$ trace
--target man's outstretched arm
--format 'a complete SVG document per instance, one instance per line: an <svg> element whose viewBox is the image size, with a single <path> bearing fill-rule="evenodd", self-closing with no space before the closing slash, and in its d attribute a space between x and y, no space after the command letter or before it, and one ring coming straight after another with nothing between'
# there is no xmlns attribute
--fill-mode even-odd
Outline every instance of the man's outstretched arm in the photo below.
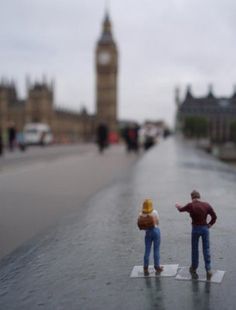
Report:
<svg viewBox="0 0 236 310"><path fill-rule="evenodd" d="M175 206L178 210L180 212L189 212L189 204L188 204L185 206L181 206L180 204L176 203Z"/></svg>
<svg viewBox="0 0 236 310"><path fill-rule="evenodd" d="M175 206L175 207L179 210L179 212L182 207L180 204L176 203Z"/></svg>

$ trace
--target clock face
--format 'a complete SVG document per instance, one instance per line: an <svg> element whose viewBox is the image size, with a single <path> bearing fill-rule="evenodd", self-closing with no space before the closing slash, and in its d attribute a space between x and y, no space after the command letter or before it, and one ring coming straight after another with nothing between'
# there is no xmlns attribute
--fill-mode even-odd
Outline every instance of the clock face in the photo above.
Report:
<svg viewBox="0 0 236 310"><path fill-rule="evenodd" d="M100 52L98 56L98 60L99 64L104 65L108 64L110 62L111 56L108 52L102 51L104 52Z"/></svg>

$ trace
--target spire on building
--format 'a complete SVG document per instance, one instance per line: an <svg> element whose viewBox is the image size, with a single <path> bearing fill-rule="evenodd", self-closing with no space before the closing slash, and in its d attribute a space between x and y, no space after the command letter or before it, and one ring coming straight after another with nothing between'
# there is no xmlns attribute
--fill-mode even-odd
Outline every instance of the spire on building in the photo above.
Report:
<svg viewBox="0 0 236 310"><path fill-rule="evenodd" d="M108 11L105 13L105 15L103 23L103 33L111 33L111 23Z"/></svg>
<svg viewBox="0 0 236 310"><path fill-rule="evenodd" d="M190 83L187 87L186 93L185 100L187 99L191 99L193 96L192 95L191 86Z"/></svg>
<svg viewBox="0 0 236 310"><path fill-rule="evenodd" d="M177 107L181 106L180 105L180 91L179 87L176 87L175 90L175 102Z"/></svg>
<svg viewBox="0 0 236 310"><path fill-rule="evenodd" d="M105 9L105 13L103 23L103 30L104 30L106 26L110 26L110 32L111 30L111 24L109 14L110 9L109 8L109 1L107 0L106 2Z"/></svg>
<svg viewBox="0 0 236 310"><path fill-rule="evenodd" d="M103 22L102 32L101 36L99 40L99 44L100 43L104 44L113 42L112 31L112 27L108 10L108 8L105 9L105 14Z"/></svg>
<svg viewBox="0 0 236 310"><path fill-rule="evenodd" d="M25 78L26 88L27 93L29 91L31 86L31 82L29 74L27 74Z"/></svg>
<svg viewBox="0 0 236 310"><path fill-rule="evenodd" d="M234 85L233 90L233 92L232 99L236 99L236 85Z"/></svg>
<svg viewBox="0 0 236 310"><path fill-rule="evenodd" d="M214 98L213 89L212 83L211 85L210 83L208 89L208 93L207 97L210 98Z"/></svg>

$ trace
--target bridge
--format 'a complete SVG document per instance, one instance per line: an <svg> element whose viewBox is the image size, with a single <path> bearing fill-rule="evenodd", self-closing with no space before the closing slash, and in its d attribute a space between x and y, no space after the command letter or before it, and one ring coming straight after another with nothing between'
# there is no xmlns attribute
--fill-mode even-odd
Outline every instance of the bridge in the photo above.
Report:
<svg viewBox="0 0 236 310"><path fill-rule="evenodd" d="M83 203L78 210L74 209L56 224L22 245L1 260L0 267L0 309L68 309L72 310L85 309L182 309L220 309L234 309L236 276L235 261L236 210L235 206L236 196L236 170L187 143L177 138L169 138L146 153L142 154L117 177ZM190 192L196 188L202 195L202 199L208 201L214 208L218 217L216 224L211 230L212 269L226 270L226 274L221 284L191 281L178 281L173 278L156 277L133 279L129 276L134 265L142 265L144 245L143 232L138 230L136 220L144 198L152 198L155 206L160 215L160 226L162 238L161 249L161 264L176 264L189 267L190 261L191 222L188 214L179 214L175 208L175 203L184 204L190 200ZM76 195L71 195L67 203L76 202ZM203 259L200 255L200 264L203 269ZM64 175L68 180L72 176Z"/></svg>

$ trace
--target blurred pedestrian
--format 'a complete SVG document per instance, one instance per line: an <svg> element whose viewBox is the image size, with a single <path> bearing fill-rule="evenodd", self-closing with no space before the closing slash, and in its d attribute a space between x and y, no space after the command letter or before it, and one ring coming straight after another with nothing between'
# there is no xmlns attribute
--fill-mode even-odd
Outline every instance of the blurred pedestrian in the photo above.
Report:
<svg viewBox="0 0 236 310"><path fill-rule="evenodd" d="M193 278L196 279L198 278L197 270L199 263L199 249L198 251L199 243L199 238L202 237L202 245L203 253L205 264L206 274L207 280L210 280L212 275L211 267L210 244L209 229L213 226L216 221L217 217L215 212L211 206L206 202L200 201L200 193L194 190L191 194L192 201L183 207L176 202L176 208L181 212L188 212L192 220L192 239L191 243L192 251L192 263L189 270ZM209 214L211 218L210 222L207 222L207 217Z"/></svg>
<svg viewBox="0 0 236 310"><path fill-rule="evenodd" d="M131 148L132 151L137 153L139 150L139 128L138 124L134 123L130 126L129 131L129 136L130 140Z"/></svg>
<svg viewBox="0 0 236 310"><path fill-rule="evenodd" d="M97 142L100 153L102 153L107 146L108 146L109 142L108 140L109 136L109 131L108 126L104 123L100 123L97 128L97 133L96 131L97 137Z"/></svg>
<svg viewBox="0 0 236 310"><path fill-rule="evenodd" d="M10 122L9 126L8 127L8 146L10 151L13 151L14 149L15 144L16 140L16 130L15 126L13 122Z"/></svg>
<svg viewBox="0 0 236 310"><path fill-rule="evenodd" d="M150 199L146 199L143 203L142 211L139 215L138 222L139 228L141 229L145 229L145 248L144 260L143 265L144 275L147 276L149 275L149 259L151 251L152 243L153 245L154 266L156 273L157 274L158 274L163 271L163 266L160 266L160 248L161 236L159 226L159 215L157 211L158 210L154 210L152 200ZM145 228L148 218L152 220L149 228ZM142 221L145 226L142 228Z"/></svg>
<svg viewBox="0 0 236 310"><path fill-rule="evenodd" d="M0 156L4 155L3 154L3 143L2 132L0 128Z"/></svg>
<svg viewBox="0 0 236 310"><path fill-rule="evenodd" d="M127 152L132 152L130 151L137 152L139 151L139 128L138 124L134 123L126 126L123 131L123 137L125 141L126 145Z"/></svg>
<svg viewBox="0 0 236 310"><path fill-rule="evenodd" d="M40 146L43 146L41 147L45 146L46 132L44 131L43 130L40 136L40 141L39 142Z"/></svg>
<svg viewBox="0 0 236 310"><path fill-rule="evenodd" d="M127 124L123 130L122 134L126 145L126 149L128 153L129 152L131 151L131 143L129 135L129 127Z"/></svg>

